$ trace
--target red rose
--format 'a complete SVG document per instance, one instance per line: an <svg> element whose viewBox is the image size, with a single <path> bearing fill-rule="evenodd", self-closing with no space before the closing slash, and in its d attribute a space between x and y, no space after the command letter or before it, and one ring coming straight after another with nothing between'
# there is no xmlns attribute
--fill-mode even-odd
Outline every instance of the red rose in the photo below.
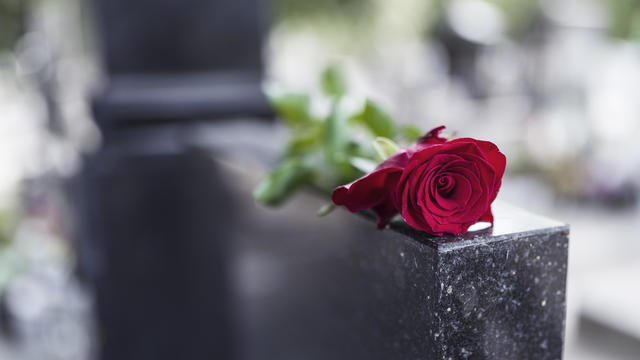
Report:
<svg viewBox="0 0 640 360"><path fill-rule="evenodd" d="M444 125L429 132L414 145L394 155L382 163L371 173L349 184L336 188L331 196L335 205L344 205L351 213L371 208L376 215L378 228L383 228L393 216L399 212L408 224L414 228L436 235L465 233L470 226L479 221L494 222L490 206L495 199L499 189L507 160L494 143L467 138L462 138L449 141L439 135Z"/></svg>

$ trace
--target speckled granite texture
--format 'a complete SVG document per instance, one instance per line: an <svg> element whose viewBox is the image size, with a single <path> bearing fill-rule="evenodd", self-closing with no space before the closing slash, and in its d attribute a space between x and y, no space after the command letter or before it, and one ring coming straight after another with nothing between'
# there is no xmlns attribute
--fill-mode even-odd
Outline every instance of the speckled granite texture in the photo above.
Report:
<svg viewBox="0 0 640 360"><path fill-rule="evenodd" d="M389 230L377 231L369 219L339 211L323 219L310 216L323 202L312 196L299 196L283 208L275 210L256 208L256 214L244 213L241 224L250 223L251 227L242 226L239 240L239 304L242 359L446 359L544 360L561 358L563 347L568 236L567 226L500 203L494 203L495 227L457 237L434 237L411 229L402 223L394 223ZM270 234L267 240L260 234Z"/></svg>
<svg viewBox="0 0 640 360"><path fill-rule="evenodd" d="M431 268L434 272L431 294L427 296L426 307L420 307L418 312L428 324L429 339L425 341L427 357L422 357L417 353L418 358L435 359L562 359L565 319L565 298L568 246L568 226L530 214L517 208L499 202L494 205L496 220L494 227L457 237L433 237L409 228L404 223L396 223L392 229L434 250L420 255L432 257Z"/></svg>
<svg viewBox="0 0 640 360"><path fill-rule="evenodd" d="M435 277L434 301L431 305L433 313L431 334L436 358L449 359L560 359L562 355L564 332L566 275L567 271L568 227L542 220L537 221L517 210L498 203L496 211L500 217L503 212L513 215L517 212L519 220L528 219L529 225L541 228L518 232L499 229L509 219L499 218L493 233L455 241L446 241L435 244L437 262Z"/></svg>

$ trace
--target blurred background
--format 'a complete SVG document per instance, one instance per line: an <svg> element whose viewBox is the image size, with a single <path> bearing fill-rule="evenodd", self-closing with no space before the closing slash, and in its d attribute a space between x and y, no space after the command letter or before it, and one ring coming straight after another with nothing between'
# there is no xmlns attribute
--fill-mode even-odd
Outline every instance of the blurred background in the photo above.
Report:
<svg viewBox="0 0 640 360"><path fill-rule="evenodd" d="M261 81L312 93L318 88L318 76L328 64L338 64L346 74L352 93L373 97L397 121L428 129L443 124L459 135L491 140L507 155L508 167L499 199L571 225L565 359L640 359L640 214L638 206L640 174L640 0L274 0L270 2L237 2L234 11L258 15L259 31L239 20L227 34L224 20L213 35L193 39L193 46L174 46L175 51L203 61L216 54L234 53L238 41L257 42L262 56L257 65L228 56L227 63L256 69ZM143 1L139 7L121 2L67 0L0 0L0 333L0 359L92 359L97 336L92 314L96 305L86 284L93 266L82 266L83 246L76 244L79 220L72 210L84 161L98 150L116 126L96 124L94 113L114 103L128 105L118 94L103 96L107 105L91 100L104 93L105 84L115 87L127 81L113 77L138 71L144 65L116 54L133 50L118 46L118 41L145 27L168 34L168 43L176 39L166 27L207 21L207 15L186 7L180 9L180 22L161 23L154 17L153 2ZM244 152L266 131L276 134L266 146L274 155L265 162L249 162L264 171L283 146L287 131L268 121L253 131L244 122L229 129ZM195 61L185 65L171 60L154 62L163 44L149 45L149 64L157 64L156 70L207 67ZM231 139L207 132L204 124L194 136L197 142L224 147ZM133 85L125 94L138 97L140 88L161 89L173 79ZM180 93L179 86L175 97L207 100L200 87ZM148 6L149 24L132 25L141 7ZM130 106L130 111L146 121L149 106ZM245 101L261 115L259 95ZM193 49L212 41L217 47L200 52ZM179 110L160 120L164 123L183 116Z"/></svg>

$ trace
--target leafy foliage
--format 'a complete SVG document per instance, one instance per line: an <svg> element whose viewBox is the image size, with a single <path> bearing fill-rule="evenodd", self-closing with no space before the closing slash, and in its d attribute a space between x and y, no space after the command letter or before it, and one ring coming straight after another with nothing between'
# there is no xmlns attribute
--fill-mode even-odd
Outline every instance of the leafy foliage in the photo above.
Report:
<svg viewBox="0 0 640 360"><path fill-rule="evenodd" d="M340 98L345 94L346 90L346 86L345 81L339 69L335 66L330 66L325 69L322 75L322 88L326 95L330 96L334 98Z"/></svg>
<svg viewBox="0 0 640 360"><path fill-rule="evenodd" d="M268 175L259 185L254 191L254 197L264 204L273 206L278 205L288 197L292 192L305 183L309 181L312 170L304 164L303 160L298 158L294 158L286 160Z"/></svg>
<svg viewBox="0 0 640 360"><path fill-rule="evenodd" d="M398 126L389 115L380 106L370 99L354 110L348 110L345 104L348 94L347 82L338 67L330 66L321 74L320 83L324 99L314 99L330 103L327 109L322 115L314 113L312 105L314 100L307 94L282 91L267 91L267 95L276 113L291 132L291 137L285 149L282 161L258 186L254 191L254 196L260 203L271 206L279 205L301 187L313 188L328 195L337 186L348 183L373 170L382 161L398 151L399 147L396 142L409 143L414 141L423 133L413 125ZM318 215L324 215L335 208L328 205L319 210Z"/></svg>
<svg viewBox="0 0 640 360"><path fill-rule="evenodd" d="M376 136L391 138L393 138L396 132L395 125L391 117L375 103L371 100L367 100L361 112L352 118L352 121L362 124L372 132Z"/></svg>
<svg viewBox="0 0 640 360"><path fill-rule="evenodd" d="M378 156L381 161L383 161L390 157L394 154L400 150L400 148L393 140L383 137L376 138L374 143L374 147Z"/></svg>
<svg viewBox="0 0 640 360"><path fill-rule="evenodd" d="M610 26L609 31L612 36L618 38L632 40L636 40L640 38L640 0L605 0L605 5L608 7L610 20Z"/></svg>

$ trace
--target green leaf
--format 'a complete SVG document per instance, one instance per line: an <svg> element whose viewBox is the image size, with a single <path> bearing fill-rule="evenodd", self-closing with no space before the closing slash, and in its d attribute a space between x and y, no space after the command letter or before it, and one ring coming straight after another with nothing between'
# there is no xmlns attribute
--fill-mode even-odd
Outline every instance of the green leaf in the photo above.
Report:
<svg viewBox="0 0 640 360"><path fill-rule="evenodd" d="M322 132L323 128L322 123L316 122L299 129L298 131L294 131L285 151L285 156L289 157L292 156L297 156L306 154L318 148L322 145Z"/></svg>
<svg viewBox="0 0 640 360"><path fill-rule="evenodd" d="M393 138L395 134L395 125L392 118L379 106L374 102L370 100L367 100L361 113L356 116L355 120L360 122L372 132L376 136L391 138Z"/></svg>
<svg viewBox="0 0 640 360"><path fill-rule="evenodd" d="M334 101L330 112L325 122L324 140L325 154L329 163L334 165L340 163L346 157L345 152L348 142L346 136L347 131L345 118L338 112L339 105L339 101Z"/></svg>
<svg viewBox="0 0 640 360"><path fill-rule="evenodd" d="M332 97L337 98L341 97L346 91L346 83L344 77L340 71L337 66L328 66L323 72L321 78L321 82L322 88L325 94Z"/></svg>
<svg viewBox="0 0 640 360"><path fill-rule="evenodd" d="M318 152L309 155L305 160L307 164L314 169L313 178L310 182L314 188L319 189L324 192L329 196L332 192L334 188L345 183L349 182L349 179L344 179L335 165L328 163L322 153Z"/></svg>
<svg viewBox="0 0 640 360"><path fill-rule="evenodd" d="M285 200L298 188L302 185L312 180L312 169L305 165L301 159L291 159L286 160L275 169L257 186L253 193L254 198L262 204L270 206L275 206L280 204Z"/></svg>
<svg viewBox="0 0 640 360"><path fill-rule="evenodd" d="M335 113L327 118L325 132L324 152L326 161L339 175L338 182L350 181L360 176L360 172L351 165L349 151L349 142L347 137L346 124L346 119L341 115Z"/></svg>
<svg viewBox="0 0 640 360"><path fill-rule="evenodd" d="M411 143L415 142L425 133L420 128L415 125L411 124L409 124L401 126L400 131L403 138L407 141Z"/></svg>
<svg viewBox="0 0 640 360"><path fill-rule="evenodd" d="M330 203L323 205L317 212L317 216L320 217L326 216L326 215L330 213L334 210L336 209L336 205L332 203Z"/></svg>
<svg viewBox="0 0 640 360"><path fill-rule="evenodd" d="M381 160L383 161L385 160L400 150L400 147L392 140L387 138L381 137L377 137L374 142L373 146Z"/></svg>
<svg viewBox="0 0 640 360"><path fill-rule="evenodd" d="M358 157L352 157L350 160L351 165L363 173L366 174L371 172L374 171L378 164L374 161L366 158Z"/></svg>
<svg viewBox="0 0 640 360"><path fill-rule="evenodd" d="M288 126L297 126L312 122L312 117L310 113L310 100L309 95L297 93L283 93L267 92L267 95L274 110L285 122Z"/></svg>

